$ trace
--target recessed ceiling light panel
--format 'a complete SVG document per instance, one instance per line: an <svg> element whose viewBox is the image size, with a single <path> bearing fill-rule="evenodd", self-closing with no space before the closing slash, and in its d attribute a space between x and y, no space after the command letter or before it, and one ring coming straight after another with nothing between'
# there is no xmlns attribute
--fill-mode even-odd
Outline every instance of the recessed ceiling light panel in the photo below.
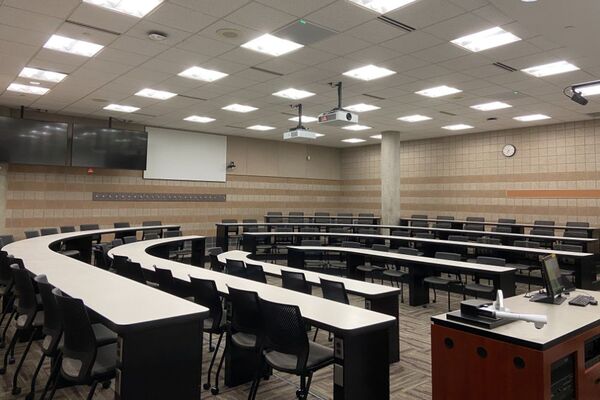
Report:
<svg viewBox="0 0 600 400"><path fill-rule="evenodd" d="M192 115L185 118L183 119L186 121L194 122L199 123L208 123L214 121L215 121L215 119L210 117L194 115Z"/></svg>
<svg viewBox="0 0 600 400"><path fill-rule="evenodd" d="M172 92L156 90L148 88L145 88L134 94L138 96L157 99L162 100L166 100L171 98L177 96L177 94Z"/></svg>
<svg viewBox="0 0 600 400"><path fill-rule="evenodd" d="M309 123L318 121L318 118L310 116L304 116L303 114L302 119L302 123ZM292 117L288 119L289 121L298 122L299 122L299 117L295 116L297 117Z"/></svg>
<svg viewBox="0 0 600 400"><path fill-rule="evenodd" d="M258 109L258 108L246 105L235 104L231 104L222 108L224 110L225 110L242 113L246 113L254 111Z"/></svg>
<svg viewBox="0 0 600 400"><path fill-rule="evenodd" d="M366 141L364 139L356 138L347 138L349 139L345 139L341 140L342 142L349 143L361 143Z"/></svg>
<svg viewBox="0 0 600 400"><path fill-rule="evenodd" d="M380 107L373 105L362 103L346 106L343 108L350 111L359 112L366 112L380 109Z"/></svg>
<svg viewBox="0 0 600 400"><path fill-rule="evenodd" d="M369 126L362 125L356 124L352 124L354 125L348 125L341 128L343 129L353 131L360 131L364 130L373 129Z"/></svg>
<svg viewBox="0 0 600 400"><path fill-rule="evenodd" d="M49 40L45 43L43 47L52 50L73 54L88 57L92 57L101 50L104 46L89 42L70 38L55 34L51 36Z"/></svg>
<svg viewBox="0 0 600 400"><path fill-rule="evenodd" d="M427 116L416 114L415 115L411 115L402 117L399 117L398 120L399 120L412 123L425 121L427 120L431 120L432 118Z"/></svg>
<svg viewBox="0 0 600 400"><path fill-rule="evenodd" d="M83 0L83 2L91 4L114 11L140 18L144 17L159 5L164 0Z"/></svg>
<svg viewBox="0 0 600 400"><path fill-rule="evenodd" d="M277 57L303 47L303 45L289 40L279 38L269 34L265 34L244 44L241 47Z"/></svg>
<svg viewBox="0 0 600 400"><path fill-rule="evenodd" d="M455 124L453 125L448 125L441 128L444 129L454 131L460 130L471 129L475 127L465 124Z"/></svg>
<svg viewBox="0 0 600 400"><path fill-rule="evenodd" d="M574 90L583 96L591 96L600 94L600 84L592 84L594 85L576 87Z"/></svg>
<svg viewBox="0 0 600 400"><path fill-rule="evenodd" d="M50 89L45 88L37 86L32 86L15 83L11 83L7 88L6 90L10 91L23 93L27 94L42 95L46 94Z"/></svg>
<svg viewBox="0 0 600 400"><path fill-rule="evenodd" d="M349 0L353 3L381 14L384 14L414 2L415 0Z"/></svg>
<svg viewBox="0 0 600 400"><path fill-rule="evenodd" d="M462 90L444 85L436 87L430 88L415 92L417 94L424 96L435 98L449 95L462 92Z"/></svg>
<svg viewBox="0 0 600 400"><path fill-rule="evenodd" d="M120 112L129 113L134 112L140 109L140 108L132 106L114 104L110 104L106 106L102 109Z"/></svg>
<svg viewBox="0 0 600 400"><path fill-rule="evenodd" d="M563 60L557 62L535 66L524 69L521 71L536 77L542 77L554 75L574 71L579 70L580 68L568 62Z"/></svg>
<svg viewBox="0 0 600 400"><path fill-rule="evenodd" d="M381 140L382 138L382 134L378 134L376 135L371 135L370 138L377 139Z"/></svg>
<svg viewBox="0 0 600 400"><path fill-rule="evenodd" d="M481 111L490 111L509 108L513 106L506 103L495 101L496 102L492 102L475 105L474 105L469 108L475 109Z"/></svg>
<svg viewBox="0 0 600 400"><path fill-rule="evenodd" d="M528 122L542 120L549 119L552 117L542 114L532 114L530 115L526 115L514 117L513 119L519 121L524 122Z"/></svg>
<svg viewBox="0 0 600 400"><path fill-rule="evenodd" d="M62 81L67 76L66 74L29 67L25 67L19 74L19 77L27 78L32 79L57 83Z"/></svg>
<svg viewBox="0 0 600 400"><path fill-rule="evenodd" d="M293 88L289 88L272 94L272 95L289 99L296 100L305 98L310 97L315 95L316 94L308 91Z"/></svg>
<svg viewBox="0 0 600 400"><path fill-rule="evenodd" d="M499 27L495 27L486 30L452 40L451 43L455 44L473 52L477 52L522 40L519 37Z"/></svg>
<svg viewBox="0 0 600 400"><path fill-rule="evenodd" d="M252 130L261 131L265 131L274 130L275 128L270 126L262 125L255 125L247 127L247 129Z"/></svg>
<svg viewBox="0 0 600 400"><path fill-rule="evenodd" d="M386 68L380 67L371 64L365 66L348 71L343 74L343 75L362 80L367 81L382 78L397 73Z"/></svg>
<svg viewBox="0 0 600 400"><path fill-rule="evenodd" d="M177 74L182 77L208 82L212 82L228 76L228 74L219 71L202 68L203 67L193 66Z"/></svg>

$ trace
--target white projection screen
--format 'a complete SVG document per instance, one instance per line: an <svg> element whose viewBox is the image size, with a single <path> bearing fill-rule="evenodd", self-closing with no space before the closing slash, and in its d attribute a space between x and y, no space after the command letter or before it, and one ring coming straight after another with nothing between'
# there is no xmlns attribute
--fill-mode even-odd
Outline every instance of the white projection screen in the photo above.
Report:
<svg viewBox="0 0 600 400"><path fill-rule="evenodd" d="M227 141L225 136L205 134L159 128L148 127L147 168L143 175L145 179L183 180L198 181L209 181L226 182L226 153Z"/></svg>

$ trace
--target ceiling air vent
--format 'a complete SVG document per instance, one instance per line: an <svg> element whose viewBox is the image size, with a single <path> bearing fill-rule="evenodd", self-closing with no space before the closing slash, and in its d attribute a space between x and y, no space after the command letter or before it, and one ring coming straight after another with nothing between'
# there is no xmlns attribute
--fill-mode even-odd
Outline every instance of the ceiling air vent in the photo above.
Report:
<svg viewBox="0 0 600 400"><path fill-rule="evenodd" d="M231 125L225 125L225 127L235 129L245 129L244 127Z"/></svg>
<svg viewBox="0 0 600 400"><path fill-rule="evenodd" d="M82 23L71 20L67 20L66 23L70 24L84 28L90 29L109 34L117 36L119 36L122 34L119 32L115 31L95 26Z"/></svg>
<svg viewBox="0 0 600 400"><path fill-rule="evenodd" d="M402 23L396 20L383 15L379 16L377 19L389 25L393 26L406 32L412 32L416 30L416 28L414 28L408 25Z"/></svg>
<svg viewBox="0 0 600 400"><path fill-rule="evenodd" d="M365 93L361 94L364 96L378 100L385 100L385 98L369 94L363 94Z"/></svg>
<svg viewBox="0 0 600 400"><path fill-rule="evenodd" d="M179 94L178 96L180 97L195 100L206 101L209 99L203 98L192 96L185 95Z"/></svg>
<svg viewBox="0 0 600 400"><path fill-rule="evenodd" d="M277 76L285 76L283 75L285 74L274 71L269 70L254 66L253 65L250 69L261 72Z"/></svg>
<svg viewBox="0 0 600 400"><path fill-rule="evenodd" d="M505 70L511 72L515 72L518 70L510 66L500 62L496 62L492 64L497 67Z"/></svg>
<svg viewBox="0 0 600 400"><path fill-rule="evenodd" d="M439 113L450 116L455 116L458 115L450 112L443 111L439 111Z"/></svg>

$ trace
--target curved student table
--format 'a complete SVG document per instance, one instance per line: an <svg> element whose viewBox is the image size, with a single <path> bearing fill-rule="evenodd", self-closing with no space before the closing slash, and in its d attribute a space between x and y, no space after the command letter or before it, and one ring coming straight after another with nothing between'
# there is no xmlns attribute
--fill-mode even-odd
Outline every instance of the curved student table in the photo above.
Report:
<svg viewBox="0 0 600 400"><path fill-rule="evenodd" d="M389 399L389 331L394 325L397 319L391 316L357 307L331 301L315 296L292 291L276 286L265 284L186 264L161 258L151 253L161 246L170 246L179 241L194 240L197 236L183 237L143 241L119 246L108 251L110 257L116 255L125 256L138 263L149 272L154 271L154 266L170 270L175 278L182 282L189 282L189 277L213 280L216 284L218 290L224 297L228 297L228 287L234 287L246 290L256 291L260 297L271 301L297 305L300 309L303 317L313 325L331 332L335 335L334 346L335 351L334 374L334 399L363 399L370 398ZM226 359L225 383L228 387L251 381L254 376L256 358L233 347Z"/></svg>
<svg viewBox="0 0 600 400"><path fill-rule="evenodd" d="M344 222L348 221L352 223L368 222L377 224L381 220L381 216L354 216L324 215L265 215L263 216L265 223L267 223L273 220L286 221L289 223L297 223L300 219L301 223L305 221L310 222L317 222L317 220Z"/></svg>
<svg viewBox="0 0 600 400"><path fill-rule="evenodd" d="M163 399L167 398L198 399L202 364L202 320L208 316L208 309L93 266L77 259L67 257L53 250L62 247L77 248L83 245L91 247L92 237L96 235L113 234L120 232L166 229L166 226L146 226L140 227L83 231L44 236L18 241L4 246L2 250L16 258L21 258L26 269L35 275L45 274L53 285L69 296L82 299L88 308L98 315L106 325L118 333L118 368L115 389L117 399ZM82 248L83 254L88 254L91 250Z"/></svg>
<svg viewBox="0 0 600 400"><path fill-rule="evenodd" d="M288 237L292 238L335 237L343 239L365 239L377 243L384 243L389 240L391 244L399 242L421 244L420 250L428 256L433 257L437 251L456 252L466 253L468 249L474 249L504 258L509 262L513 261L518 262L519 258L527 255L544 256L551 254L555 254L563 259L569 258L573 263L572 267L575 273L575 284L577 288L597 290L599 283L596 279L595 264L597 256L592 253L562 251L543 248L535 248L488 244L484 243L421 238L406 236L396 236L348 233L312 232L248 232L243 235L243 247L245 251L256 254L257 238L262 237ZM298 239L293 242L298 243Z"/></svg>

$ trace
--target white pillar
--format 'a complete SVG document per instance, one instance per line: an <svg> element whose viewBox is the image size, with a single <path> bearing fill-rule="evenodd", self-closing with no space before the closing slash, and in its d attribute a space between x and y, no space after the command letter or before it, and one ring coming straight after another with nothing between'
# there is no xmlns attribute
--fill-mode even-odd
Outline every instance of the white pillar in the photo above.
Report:
<svg viewBox="0 0 600 400"><path fill-rule="evenodd" d="M382 131L381 154L381 209L382 223L395 225L399 223L401 213L400 198L401 200L400 185L400 154L401 144L399 132L393 131Z"/></svg>

